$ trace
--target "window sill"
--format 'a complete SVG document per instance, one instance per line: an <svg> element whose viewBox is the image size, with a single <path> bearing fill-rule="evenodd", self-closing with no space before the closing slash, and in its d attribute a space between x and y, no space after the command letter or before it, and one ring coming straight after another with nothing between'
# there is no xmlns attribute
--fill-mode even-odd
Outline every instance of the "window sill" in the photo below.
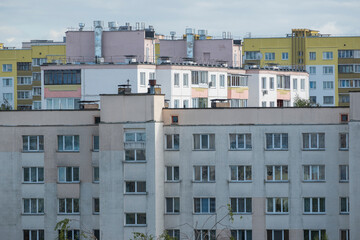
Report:
<svg viewBox="0 0 360 240"><path fill-rule="evenodd" d="M193 149L193 151L217 151L214 149Z"/></svg>
<svg viewBox="0 0 360 240"><path fill-rule="evenodd" d="M266 148L263 150L268 151L288 151L288 148L274 149L266 149Z"/></svg>
<svg viewBox="0 0 360 240"><path fill-rule="evenodd" d="M246 149L229 149L229 151L252 151L252 148L248 148Z"/></svg>
<svg viewBox="0 0 360 240"><path fill-rule="evenodd" d="M339 151L349 151L349 149L347 148L340 148Z"/></svg>
<svg viewBox="0 0 360 240"><path fill-rule="evenodd" d="M182 182L182 180L165 180L165 183L178 183Z"/></svg>
<svg viewBox="0 0 360 240"><path fill-rule="evenodd" d="M349 212L340 212L339 215L349 215Z"/></svg>
<svg viewBox="0 0 360 240"><path fill-rule="evenodd" d="M46 214L44 213L23 213L20 215L25 216L43 216Z"/></svg>
<svg viewBox="0 0 360 240"><path fill-rule="evenodd" d="M91 183L95 184L99 184L99 181L94 181Z"/></svg>
<svg viewBox="0 0 360 240"><path fill-rule="evenodd" d="M44 182L22 182L22 184L44 184Z"/></svg>
<svg viewBox="0 0 360 240"><path fill-rule="evenodd" d="M124 227L147 227L147 224L125 224Z"/></svg>
<svg viewBox="0 0 360 240"><path fill-rule="evenodd" d="M289 212L266 212L266 215L289 215Z"/></svg>
<svg viewBox="0 0 360 240"><path fill-rule="evenodd" d="M165 151L171 151L169 152L174 151L179 151L179 149L165 149Z"/></svg>
<svg viewBox="0 0 360 240"><path fill-rule="evenodd" d="M91 152L99 152L99 150L93 149L92 148Z"/></svg>
<svg viewBox="0 0 360 240"><path fill-rule="evenodd" d="M62 151L58 150L55 152L60 153L79 153L80 151L79 150L73 151Z"/></svg>
<svg viewBox="0 0 360 240"><path fill-rule="evenodd" d="M264 180L265 183L288 183L291 181L287 180Z"/></svg>
<svg viewBox="0 0 360 240"><path fill-rule="evenodd" d="M192 183L216 183L216 181L196 181L192 180Z"/></svg>
<svg viewBox="0 0 360 240"><path fill-rule="evenodd" d="M233 212L232 211L233 215L252 215L252 212Z"/></svg>
<svg viewBox="0 0 360 240"><path fill-rule="evenodd" d="M323 149L317 148L319 149L304 149L303 147L302 151L325 151L325 149L321 148Z"/></svg>
<svg viewBox="0 0 360 240"><path fill-rule="evenodd" d="M22 153L44 153L44 150L34 151L24 151L23 149Z"/></svg>
<svg viewBox="0 0 360 240"><path fill-rule="evenodd" d="M146 161L133 161L125 160L121 162L124 162L122 163L136 164L146 163L148 161L144 160Z"/></svg>
<svg viewBox="0 0 360 240"><path fill-rule="evenodd" d="M326 213L324 212L318 212L320 213L314 212L310 212L308 213L303 213L303 215L326 215Z"/></svg>
<svg viewBox="0 0 360 240"><path fill-rule="evenodd" d="M173 213L169 212L171 213L166 212L166 213L163 214L166 215L180 215L180 212L176 213Z"/></svg>
<svg viewBox="0 0 360 240"><path fill-rule="evenodd" d="M302 180L303 183L326 183L326 180Z"/></svg>
<svg viewBox="0 0 360 240"><path fill-rule="evenodd" d="M57 184L80 184L80 181L68 182L61 182L57 181Z"/></svg>
<svg viewBox="0 0 360 240"><path fill-rule="evenodd" d="M349 180L340 180L339 183L349 183Z"/></svg>
<svg viewBox="0 0 360 240"><path fill-rule="evenodd" d="M214 213L193 213L193 215L216 215L216 212L212 212Z"/></svg>
<svg viewBox="0 0 360 240"><path fill-rule="evenodd" d="M146 195L149 193L145 192L125 192L124 195Z"/></svg>
<svg viewBox="0 0 360 240"><path fill-rule="evenodd" d="M80 213L58 213L58 215L80 215Z"/></svg>
<svg viewBox="0 0 360 240"><path fill-rule="evenodd" d="M100 212L93 212L93 215L100 215Z"/></svg>
<svg viewBox="0 0 360 240"><path fill-rule="evenodd" d="M228 183L252 183L252 180L246 180L240 181L232 180L228 180Z"/></svg>

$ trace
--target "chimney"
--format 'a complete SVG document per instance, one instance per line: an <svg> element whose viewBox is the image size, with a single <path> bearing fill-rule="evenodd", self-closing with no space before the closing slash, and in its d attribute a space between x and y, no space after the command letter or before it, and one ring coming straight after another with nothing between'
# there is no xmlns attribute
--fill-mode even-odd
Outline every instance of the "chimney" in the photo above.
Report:
<svg viewBox="0 0 360 240"><path fill-rule="evenodd" d="M187 58L193 58L194 56L193 57L194 45L194 29L190 28L186 28L186 38L187 54Z"/></svg>
<svg viewBox="0 0 360 240"><path fill-rule="evenodd" d="M102 39L103 23L104 25L103 21L94 21L94 25L95 29L94 32L95 40L94 38L95 52L95 57L96 63L100 63L103 62L102 53Z"/></svg>

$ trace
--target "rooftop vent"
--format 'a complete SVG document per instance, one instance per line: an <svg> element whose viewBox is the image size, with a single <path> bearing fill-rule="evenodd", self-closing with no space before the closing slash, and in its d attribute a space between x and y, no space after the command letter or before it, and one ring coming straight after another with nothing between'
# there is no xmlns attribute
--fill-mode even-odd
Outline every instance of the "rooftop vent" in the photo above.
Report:
<svg viewBox="0 0 360 240"><path fill-rule="evenodd" d="M160 56L158 59L158 63L161 64L170 64L171 63L170 58L171 57L165 56Z"/></svg>
<svg viewBox="0 0 360 240"><path fill-rule="evenodd" d="M136 60L137 56L135 55L125 55L125 63L129 64L136 63L137 63L137 58Z"/></svg>
<svg viewBox="0 0 360 240"><path fill-rule="evenodd" d="M174 40L175 38L176 32L174 31L172 31L170 32L171 40Z"/></svg>
<svg viewBox="0 0 360 240"><path fill-rule="evenodd" d="M131 85L129 84L130 80L128 78L127 83L127 84L118 85L118 94L126 94L131 93Z"/></svg>
<svg viewBox="0 0 360 240"><path fill-rule="evenodd" d="M114 31L118 30L118 23L115 21L111 21L113 22L108 22L108 26L110 31Z"/></svg>
<svg viewBox="0 0 360 240"><path fill-rule="evenodd" d="M83 31L84 26L85 28L85 23L79 23L79 31Z"/></svg>
<svg viewBox="0 0 360 240"><path fill-rule="evenodd" d="M205 40L207 35L207 30L198 30L199 39L201 40Z"/></svg>

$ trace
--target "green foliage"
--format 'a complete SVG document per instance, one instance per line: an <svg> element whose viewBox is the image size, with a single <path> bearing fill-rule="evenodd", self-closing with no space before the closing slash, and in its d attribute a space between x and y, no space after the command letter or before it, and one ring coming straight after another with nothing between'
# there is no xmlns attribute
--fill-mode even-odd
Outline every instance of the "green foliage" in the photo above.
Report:
<svg viewBox="0 0 360 240"><path fill-rule="evenodd" d="M298 96L296 96L294 100L294 107L319 107L320 105L316 103L313 103L309 100L311 99L303 99Z"/></svg>
<svg viewBox="0 0 360 240"><path fill-rule="evenodd" d="M66 218L63 220L58 222L55 227L54 230L55 231L59 231L58 240L67 240L66 236L66 232L70 230L70 224L73 220ZM97 240L97 238L93 235L91 231L80 231L80 238L82 239L86 239Z"/></svg>
<svg viewBox="0 0 360 240"><path fill-rule="evenodd" d="M133 239L130 240L156 240L156 239L153 235L146 234L137 232L133 232ZM176 239L168 235L166 231L164 231L157 239L157 240L176 240Z"/></svg>
<svg viewBox="0 0 360 240"><path fill-rule="evenodd" d="M0 109L1 110L11 110L11 106L7 104L3 104L5 103L1 104Z"/></svg>

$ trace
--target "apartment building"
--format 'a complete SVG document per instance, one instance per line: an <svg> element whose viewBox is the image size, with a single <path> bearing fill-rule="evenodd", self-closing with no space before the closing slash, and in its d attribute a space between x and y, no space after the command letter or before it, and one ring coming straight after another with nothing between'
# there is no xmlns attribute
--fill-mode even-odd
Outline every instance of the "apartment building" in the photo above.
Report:
<svg viewBox="0 0 360 240"><path fill-rule="evenodd" d="M276 240L280 239L303 240L323 239L326 235L329 240L355 240L360 233L358 226L360 215L357 210L360 196L358 188L359 156L358 143L360 128L360 113L357 107L360 101L360 93L351 93L351 106L334 108L225 108L181 109L165 108L164 95L137 94L101 95L101 110L55 111L4 111L0 116L0 131L5 138L0 139L0 160L2 167L0 171L0 192L5 193L0 196L0 236L9 236L13 239L55 239L59 233L53 230L57 222L66 218L72 219L67 235L72 239L78 239L81 232L91 232L101 239L130 239L135 231L159 236L166 229L170 235L183 239L226 239L232 236L236 239ZM233 222L229 217L228 203L233 213Z"/></svg>
<svg viewBox="0 0 360 240"><path fill-rule="evenodd" d="M25 110L36 109L41 109L41 83L40 66L44 63L64 63L65 57L65 42L54 42L51 40L33 40L30 42L24 42L21 49L5 48L0 50L0 63L1 67L0 78L1 83L0 92L0 103L13 109Z"/></svg>
<svg viewBox="0 0 360 240"><path fill-rule="evenodd" d="M170 57L172 62L177 63L182 63L184 59L189 59L199 64L210 64L215 65L220 63L224 63L232 67L242 67L242 51L241 40L233 39L230 32L223 32L222 37L209 36L206 30L198 30L198 34L195 34L195 29L187 28L185 34L181 37L176 37L175 32L171 32L171 37L161 37L155 47L159 53L159 57L164 56Z"/></svg>
<svg viewBox="0 0 360 240"><path fill-rule="evenodd" d="M306 70L310 75L310 98L312 102L317 103L323 106L349 106L349 91L359 91L358 81L359 77L360 40L359 36L345 37L332 36L328 34L321 34L317 31L306 29L293 29L292 34L288 34L286 37L274 38L245 38L243 44L244 63L249 65L272 66L277 66L286 67L290 66L294 69Z"/></svg>
<svg viewBox="0 0 360 240"><path fill-rule="evenodd" d="M149 81L156 79L156 83L160 86L171 108L204 108L211 106L212 101L223 101L226 106L239 107L274 107L293 106L295 98L299 97L304 99L308 98L309 87L308 74L304 72L288 70L250 69L231 68L221 65L214 65L164 62L158 65L139 62L133 57L126 60L130 64L81 64L49 65L41 67L42 75L42 90L43 88L42 103L45 109L78 109L80 101L90 101L99 102L101 94L113 94L117 93L119 85L128 85L134 93L144 93L148 92Z"/></svg>

